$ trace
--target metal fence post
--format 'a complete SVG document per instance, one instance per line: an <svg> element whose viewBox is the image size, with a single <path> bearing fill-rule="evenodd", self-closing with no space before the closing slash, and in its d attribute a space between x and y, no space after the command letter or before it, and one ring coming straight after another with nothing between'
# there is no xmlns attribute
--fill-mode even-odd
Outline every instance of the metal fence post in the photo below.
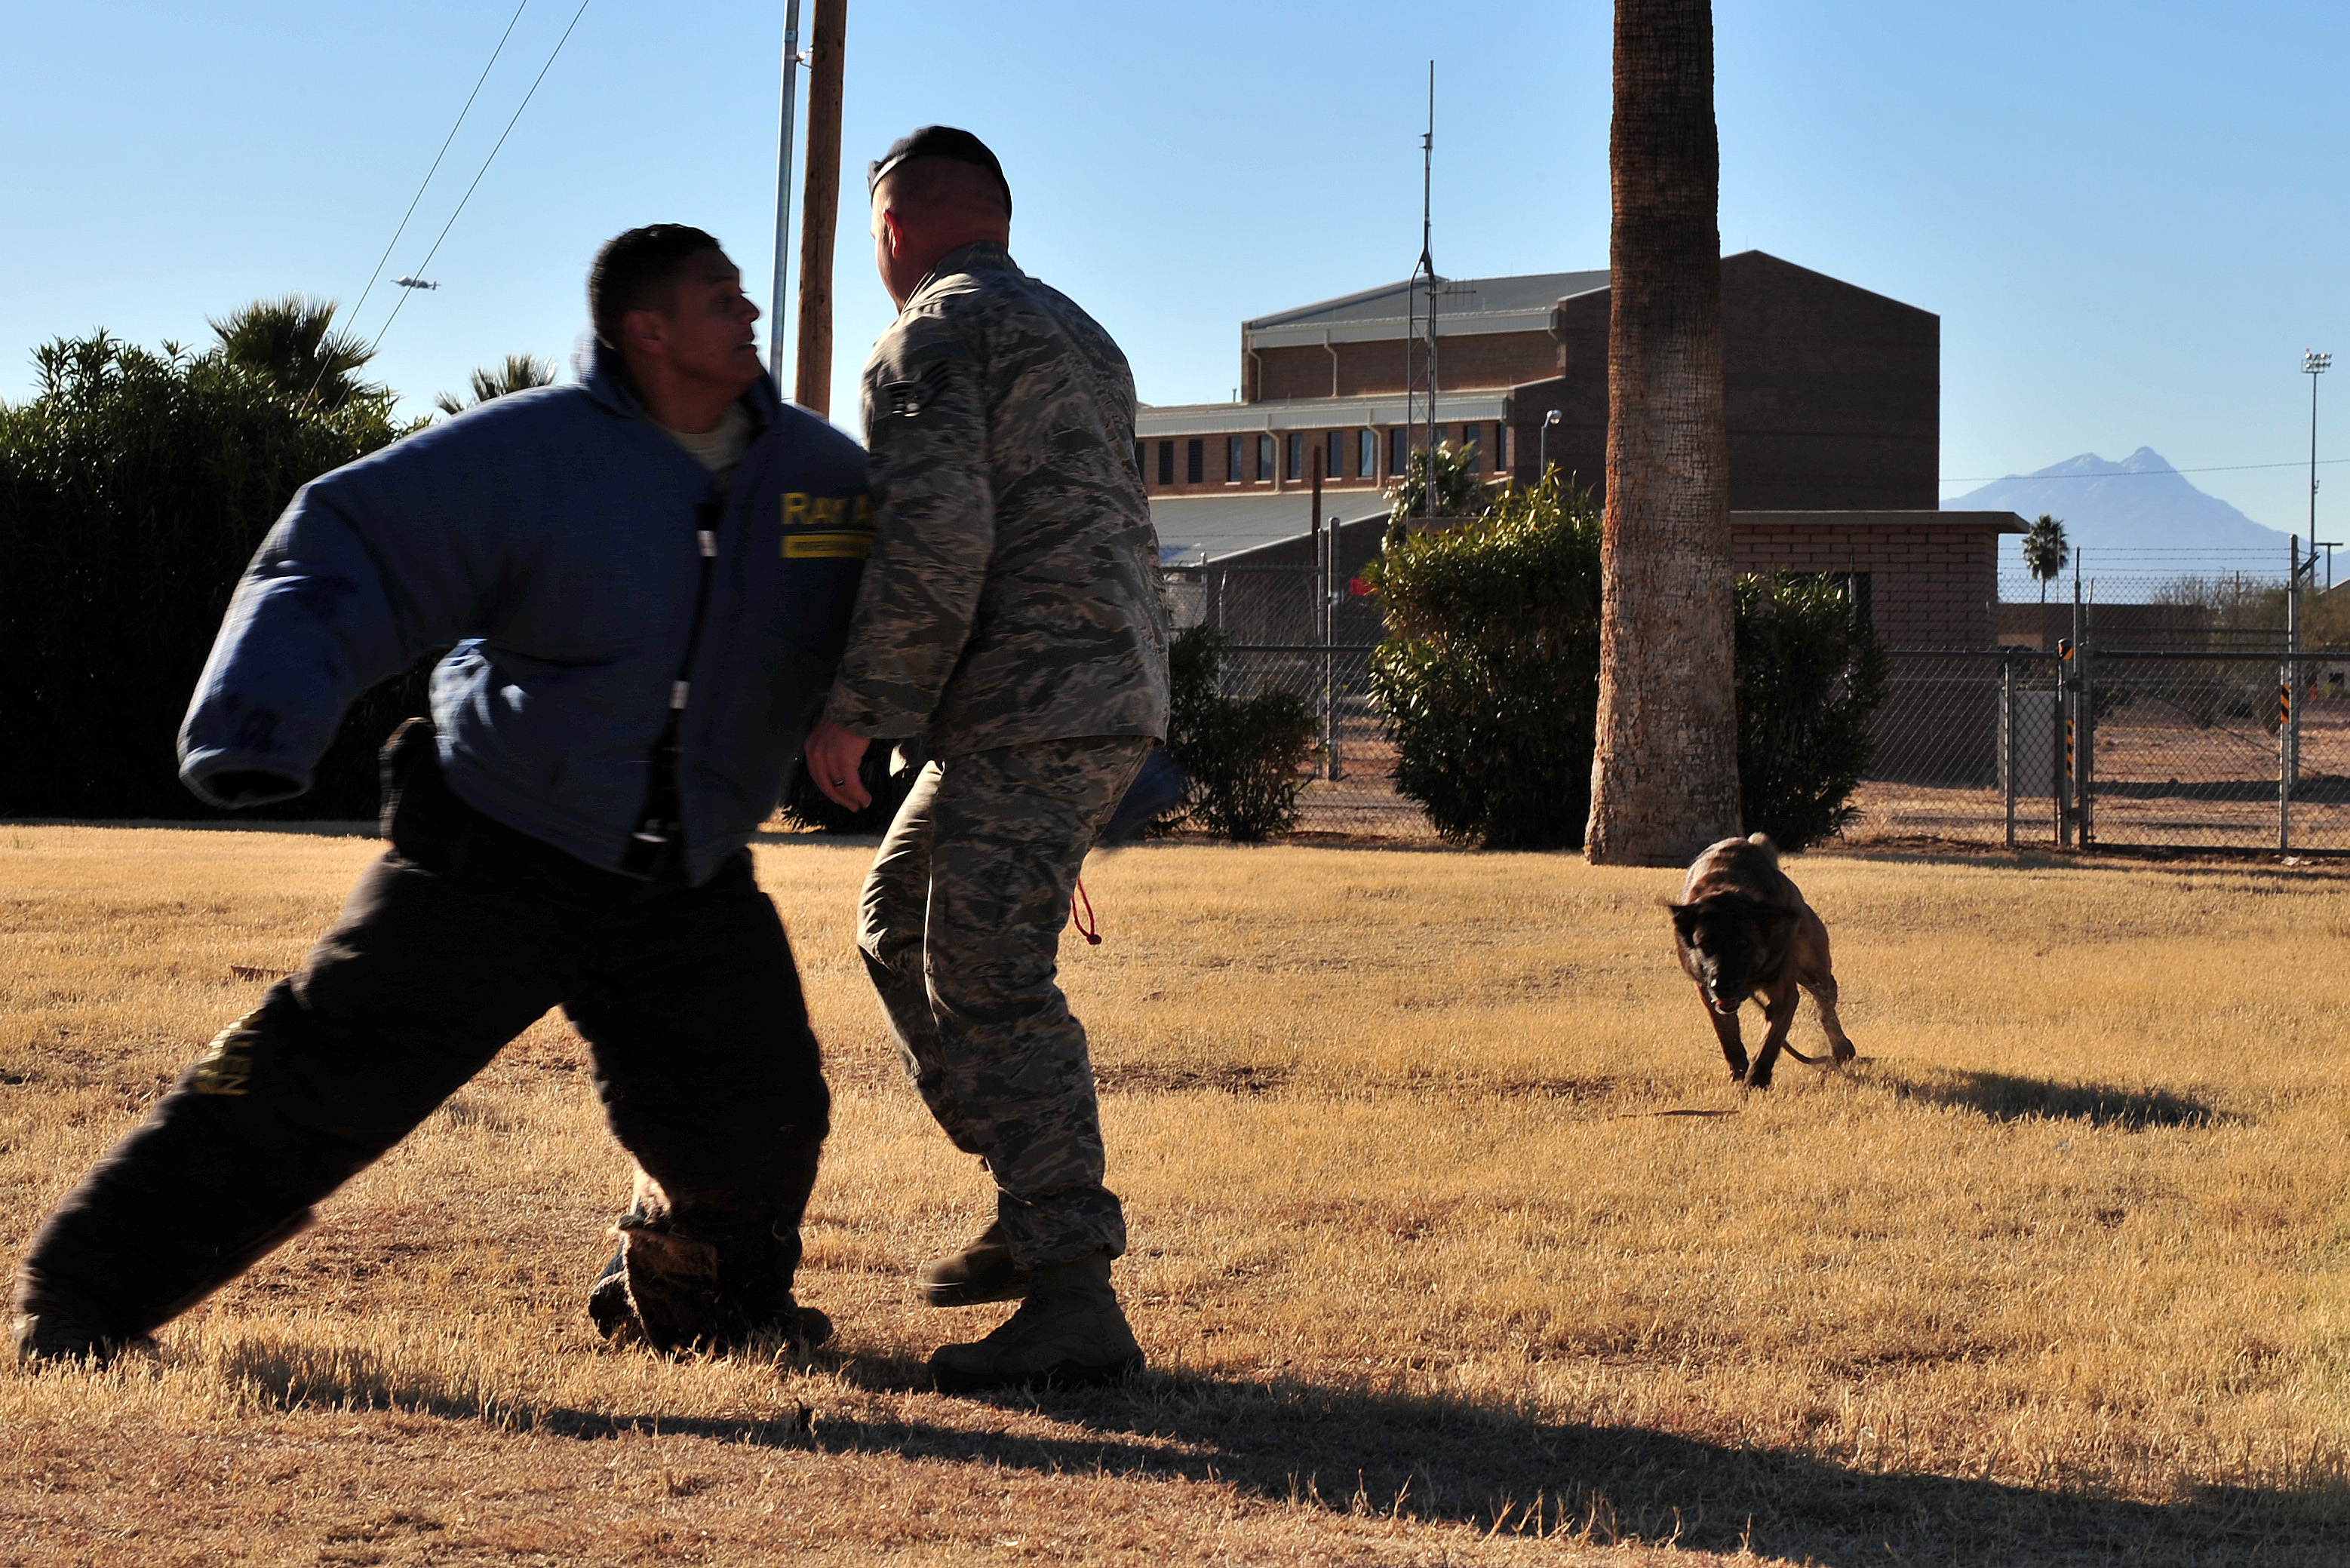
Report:
<svg viewBox="0 0 2350 1568"><path fill-rule="evenodd" d="M2282 666L2278 691L2278 760L2279 784L2277 847L2282 852L2291 848L2291 800L2297 770L2296 742L2296 719L2293 698L2293 684L2297 671L2290 659Z"/></svg>
<svg viewBox="0 0 2350 1568"><path fill-rule="evenodd" d="M2074 645L2069 639L2059 639L2058 649L2056 716L2054 741L2057 754L2052 759L2056 839L2060 848L2072 846L2077 793L2076 717L2078 684Z"/></svg>
<svg viewBox="0 0 2350 1568"><path fill-rule="evenodd" d="M2095 680L2090 643L2085 639L2074 649L2077 667L2076 722L2078 783L2075 804L2076 836L2079 846L2085 849L2093 845L2095 835Z"/></svg>
<svg viewBox="0 0 2350 1568"><path fill-rule="evenodd" d="M1337 599L1334 587L1340 569L1341 528L1338 518L1331 517L1327 533L1328 551L1319 580L1315 586L1321 610L1320 622L1326 649L1335 648ZM1323 684L1326 778L1334 783L1343 778L1336 660L1334 653L1326 652L1323 658Z"/></svg>
<svg viewBox="0 0 2350 1568"><path fill-rule="evenodd" d="M2006 847L2012 851L2016 844L2017 768L2017 720L2015 660L2012 654L2002 659L2000 725L2001 767L2004 805Z"/></svg>

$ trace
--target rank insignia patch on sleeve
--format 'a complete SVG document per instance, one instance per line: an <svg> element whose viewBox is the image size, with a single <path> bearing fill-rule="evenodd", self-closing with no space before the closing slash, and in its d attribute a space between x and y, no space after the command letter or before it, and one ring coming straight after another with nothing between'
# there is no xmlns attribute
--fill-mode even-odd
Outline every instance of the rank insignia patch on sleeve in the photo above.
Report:
<svg viewBox="0 0 2350 1568"><path fill-rule="evenodd" d="M888 382L881 387L889 414L909 418L916 417L935 400L944 388L949 373L944 360L936 360L916 379Z"/></svg>

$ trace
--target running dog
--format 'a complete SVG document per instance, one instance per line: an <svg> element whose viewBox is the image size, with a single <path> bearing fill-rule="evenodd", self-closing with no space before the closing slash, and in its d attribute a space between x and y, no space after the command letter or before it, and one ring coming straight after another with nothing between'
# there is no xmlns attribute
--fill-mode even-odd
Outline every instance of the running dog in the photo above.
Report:
<svg viewBox="0 0 2350 1568"><path fill-rule="evenodd" d="M1802 990L1814 999L1836 1065L1854 1059L1855 1050L1840 1023L1827 931L1793 881L1781 870L1778 851L1766 836L1758 833L1746 838L1727 838L1707 848L1690 867L1680 902L1670 905L1679 961L1698 987L1733 1079L1752 1088L1768 1088L1781 1050L1809 1065L1821 1063L1785 1044ZM1762 1003L1769 1031L1751 1066L1740 1032L1739 1009L1751 994Z"/></svg>

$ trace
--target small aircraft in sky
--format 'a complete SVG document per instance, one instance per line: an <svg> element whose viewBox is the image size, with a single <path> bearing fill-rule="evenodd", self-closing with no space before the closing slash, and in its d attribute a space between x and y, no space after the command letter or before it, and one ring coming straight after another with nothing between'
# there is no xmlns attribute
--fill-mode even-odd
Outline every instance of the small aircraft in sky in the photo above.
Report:
<svg viewBox="0 0 2350 1568"><path fill-rule="evenodd" d="M404 275L394 279L396 286L411 289L436 290L441 286L437 282L427 281L413 276Z"/></svg>

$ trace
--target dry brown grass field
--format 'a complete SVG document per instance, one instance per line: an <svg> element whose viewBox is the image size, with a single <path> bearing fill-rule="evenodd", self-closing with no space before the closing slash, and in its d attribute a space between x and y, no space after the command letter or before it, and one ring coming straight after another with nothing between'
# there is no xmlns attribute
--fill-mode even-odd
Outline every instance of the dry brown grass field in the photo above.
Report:
<svg viewBox="0 0 2350 1568"><path fill-rule="evenodd" d="M902 1085L848 938L865 846L777 838L757 855L797 943L840 1100L801 1291L839 1323L836 1344L814 1356L669 1360L600 1347L580 1305L627 1184L560 1017L540 1023L405 1145L326 1204L319 1225L114 1369L0 1376L0 1563L1320 1563L1638 1562L2317 1563L2350 1561L2350 1167L2340 973L2350 881L2329 869L1856 854L1790 862L1833 931L1860 1064L1835 1076L1788 1064L1773 1092L1741 1098L1669 953L1666 872L1598 871L1572 857L1389 849L1155 846L1096 860L1087 879L1106 941L1065 947L1065 981L1095 1037L1113 1169L1137 1244L1119 1278L1154 1370L1125 1390L961 1400L923 1391L921 1357L1008 1309L937 1314L910 1304L908 1267L979 1224L987 1191ZM0 1265L78 1173L261 987L232 968L290 969L376 845L327 835L0 826Z"/></svg>

